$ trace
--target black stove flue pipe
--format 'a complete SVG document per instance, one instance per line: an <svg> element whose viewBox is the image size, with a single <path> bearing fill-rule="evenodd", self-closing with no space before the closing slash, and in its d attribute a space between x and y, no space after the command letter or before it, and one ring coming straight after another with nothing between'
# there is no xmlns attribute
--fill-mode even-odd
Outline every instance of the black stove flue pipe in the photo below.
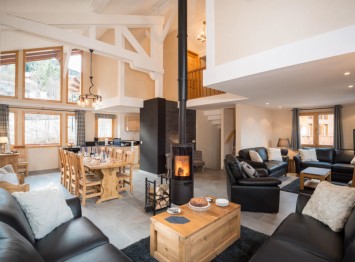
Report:
<svg viewBox="0 0 355 262"><path fill-rule="evenodd" d="M187 0L178 0L178 61L178 75L179 109L179 144L186 144L186 112L187 90L187 86L188 82L187 75Z"/></svg>

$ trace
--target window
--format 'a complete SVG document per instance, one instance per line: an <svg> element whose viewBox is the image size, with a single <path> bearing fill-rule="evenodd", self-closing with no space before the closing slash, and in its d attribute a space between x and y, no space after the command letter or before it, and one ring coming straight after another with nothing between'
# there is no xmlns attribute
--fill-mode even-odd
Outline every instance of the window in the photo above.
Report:
<svg viewBox="0 0 355 262"><path fill-rule="evenodd" d="M15 145L16 144L15 141L16 134L15 131L16 133L15 129L16 131L15 125L16 121L15 114L14 112L9 112L9 133L10 141L11 145Z"/></svg>
<svg viewBox="0 0 355 262"><path fill-rule="evenodd" d="M17 64L18 52L4 52L0 53L0 96L9 97L16 97L17 83Z"/></svg>
<svg viewBox="0 0 355 262"><path fill-rule="evenodd" d="M97 114L95 115L96 121L96 137L97 137L101 140L108 138L113 139L113 137L114 129L113 131L114 125L114 119L117 117L114 115Z"/></svg>
<svg viewBox="0 0 355 262"><path fill-rule="evenodd" d="M62 68L61 64L62 60L62 47L56 47L56 48L25 50L24 51L24 73L25 83L24 98L31 99L35 99L55 101L61 101L61 75Z"/></svg>
<svg viewBox="0 0 355 262"><path fill-rule="evenodd" d="M334 114L325 112L315 112L311 113L304 113L300 114L300 123L301 145L304 146L320 147L325 146L333 146L334 126Z"/></svg>
<svg viewBox="0 0 355 262"><path fill-rule="evenodd" d="M76 128L75 115L67 115L67 122L66 120L67 126L67 135L66 137L67 141L65 142L69 143L76 144Z"/></svg>
<svg viewBox="0 0 355 262"><path fill-rule="evenodd" d="M49 113L24 113L24 137L25 145L61 145L61 117L59 114Z"/></svg>
<svg viewBox="0 0 355 262"><path fill-rule="evenodd" d="M74 49L76 50L73 50L69 59L68 67L67 82L67 102L70 103L77 103L78 99L78 98L81 94L82 88L82 54L81 50Z"/></svg>

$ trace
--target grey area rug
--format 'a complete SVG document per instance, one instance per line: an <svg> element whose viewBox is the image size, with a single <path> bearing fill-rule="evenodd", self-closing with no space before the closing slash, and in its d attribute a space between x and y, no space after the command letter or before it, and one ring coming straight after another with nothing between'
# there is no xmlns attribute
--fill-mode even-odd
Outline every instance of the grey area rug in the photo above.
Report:
<svg viewBox="0 0 355 262"><path fill-rule="evenodd" d="M243 226L241 226L241 237L230 246L213 260L211 261L218 262L224 262L237 261L239 262L248 261L269 236L259 232L253 230ZM158 261L150 256L150 239L151 238L147 237L121 250L124 253L134 261L139 262L143 262Z"/></svg>
<svg viewBox="0 0 355 262"><path fill-rule="evenodd" d="M306 194L312 195L314 191L314 188L306 187L304 187L304 190L300 191L300 180L298 177L297 179L293 181L287 185L281 188L280 190L283 191L299 194L300 192ZM337 182L332 181L332 184L344 186L345 186L348 184ZM304 180L307 181L307 179Z"/></svg>

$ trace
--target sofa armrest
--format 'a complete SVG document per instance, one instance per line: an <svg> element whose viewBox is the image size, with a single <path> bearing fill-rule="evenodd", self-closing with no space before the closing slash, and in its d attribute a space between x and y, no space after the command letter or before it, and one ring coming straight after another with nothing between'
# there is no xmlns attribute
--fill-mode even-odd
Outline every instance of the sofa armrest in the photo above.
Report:
<svg viewBox="0 0 355 262"><path fill-rule="evenodd" d="M287 156L282 156L283 163L284 162L288 162L289 161L289 157Z"/></svg>
<svg viewBox="0 0 355 262"><path fill-rule="evenodd" d="M256 168L256 170L255 168L256 172L255 176L258 177L268 177L269 175L268 176L268 171L264 168Z"/></svg>
<svg viewBox="0 0 355 262"><path fill-rule="evenodd" d="M66 199L67 204L70 208L74 216L74 218L78 218L82 216L82 212L81 208L80 199L77 197L71 197L73 198Z"/></svg>
<svg viewBox="0 0 355 262"><path fill-rule="evenodd" d="M281 182L279 179L271 177L262 177L258 178L251 178L239 179L237 183L242 186L267 186L265 187L273 186L277 186L282 183Z"/></svg>
<svg viewBox="0 0 355 262"><path fill-rule="evenodd" d="M299 193L297 200L296 207L296 213L297 213L301 214L305 206L309 200L311 196L312 195L302 194L304 193Z"/></svg>
<svg viewBox="0 0 355 262"><path fill-rule="evenodd" d="M299 154L293 157L295 163L296 173L299 174L300 174L301 170L301 158Z"/></svg>

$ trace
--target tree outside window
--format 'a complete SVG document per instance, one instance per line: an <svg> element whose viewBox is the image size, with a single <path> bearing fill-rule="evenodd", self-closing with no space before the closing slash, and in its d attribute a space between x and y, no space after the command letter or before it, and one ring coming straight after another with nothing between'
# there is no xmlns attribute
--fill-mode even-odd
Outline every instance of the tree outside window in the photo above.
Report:
<svg viewBox="0 0 355 262"><path fill-rule="evenodd" d="M76 130L75 115L67 115L67 143L77 144L76 143Z"/></svg>
<svg viewBox="0 0 355 262"><path fill-rule="evenodd" d="M61 118L59 114L31 113L24 113L24 121L25 143L27 145L61 145Z"/></svg>
<svg viewBox="0 0 355 262"><path fill-rule="evenodd" d="M24 97L28 99L37 99L55 101L61 101L61 68L62 52L62 48L52 48L50 49L44 49L24 50L25 76L25 92Z"/></svg>
<svg viewBox="0 0 355 262"><path fill-rule="evenodd" d="M1 53L0 54L0 96L9 97L15 97L16 95L17 81L17 62L18 52L3 52Z"/></svg>
<svg viewBox="0 0 355 262"><path fill-rule="evenodd" d="M67 84L67 102L70 103L77 103L78 99L78 98L81 94L82 90L82 51L80 50L74 49L76 50L73 50L69 59L68 67Z"/></svg>

